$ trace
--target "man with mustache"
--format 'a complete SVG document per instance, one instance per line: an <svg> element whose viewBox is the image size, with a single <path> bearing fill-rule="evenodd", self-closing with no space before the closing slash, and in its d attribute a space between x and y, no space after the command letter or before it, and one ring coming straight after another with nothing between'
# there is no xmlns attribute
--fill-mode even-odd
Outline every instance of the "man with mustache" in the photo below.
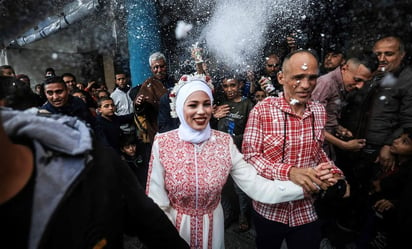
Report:
<svg viewBox="0 0 412 249"><path fill-rule="evenodd" d="M326 74L330 72L335 70L337 68L344 65L346 62L346 58L345 53L343 47L342 47L337 44L333 43L327 49L326 47L325 56L323 59L323 63L321 69L321 74Z"/></svg>
<svg viewBox="0 0 412 249"><path fill-rule="evenodd" d="M149 58L150 69L153 75L147 79L142 83L138 93L134 100L135 110L135 122L138 132L137 131L138 137L142 142L142 149L145 155L144 159L147 164L150 158L151 149L155 134L158 132L158 120L160 100L163 95L173 88L176 82L174 78L168 75L167 61L165 55L160 52L154 52Z"/></svg>
<svg viewBox="0 0 412 249"><path fill-rule="evenodd" d="M153 75L144 81L134 101L135 105L135 114L144 118L146 126L145 128L146 132L140 131L143 142L151 144L153 141L154 136L158 130L157 119L159 111L159 103L162 95L168 92L168 89L173 87L176 81L168 75L167 69L166 58L161 52L155 52L149 58L149 63L151 71ZM142 125L138 124L138 127Z"/></svg>
<svg viewBox="0 0 412 249"><path fill-rule="evenodd" d="M365 149L367 149L367 153L374 156L371 160L377 162L386 170L392 170L395 166L394 156L390 152L389 148L394 139L398 136L403 127L411 126L412 122L412 68L404 63L406 53L404 44L399 37L389 36L380 39L374 44L373 51L377 57L379 62L377 75L370 85L364 88L366 95L361 106L364 114L360 122L359 133L365 137L367 142Z"/></svg>
<svg viewBox="0 0 412 249"><path fill-rule="evenodd" d="M394 155L390 152L390 146L394 140L401 134L403 128L412 126L412 68L406 65L404 59L406 54L404 42L398 37L394 36L386 36L376 41L372 49L378 60L378 67L376 75L372 81L367 84L362 88L360 93L363 98L359 101L358 105L359 116L357 124L354 128L354 137L366 139L366 145L355 157L356 164L352 165L354 182L352 180L351 189L352 197L356 206L353 206L355 215L351 215L356 219L351 221L347 218L341 219L340 226L354 230L360 229L364 223L365 213L368 207L367 198L372 187L372 181L396 169L397 167Z"/></svg>
<svg viewBox="0 0 412 249"><path fill-rule="evenodd" d="M75 116L89 124L89 125L94 126L95 120L84 102L79 98L74 97L69 94L69 91L61 76L53 76L47 78L44 82L44 90L47 100L45 104L39 108L39 112L41 113L62 114L70 116Z"/></svg>
<svg viewBox="0 0 412 249"><path fill-rule="evenodd" d="M282 90L282 87L277 80L277 73L279 72L280 68L280 58L275 54L271 54L264 58L264 68L258 73L257 80L258 86L259 86L270 96L278 96L279 92L283 91Z"/></svg>

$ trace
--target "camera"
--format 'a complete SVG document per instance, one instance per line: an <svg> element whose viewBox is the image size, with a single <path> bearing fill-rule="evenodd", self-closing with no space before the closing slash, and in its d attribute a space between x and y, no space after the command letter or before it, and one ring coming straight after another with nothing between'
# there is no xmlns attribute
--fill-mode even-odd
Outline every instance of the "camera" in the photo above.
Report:
<svg viewBox="0 0 412 249"><path fill-rule="evenodd" d="M326 190L322 190L320 193L320 198L323 200L328 200L332 201L333 200L337 200L341 198L345 195L347 186L346 181L342 179L341 179L337 181L337 183L330 187Z"/></svg>

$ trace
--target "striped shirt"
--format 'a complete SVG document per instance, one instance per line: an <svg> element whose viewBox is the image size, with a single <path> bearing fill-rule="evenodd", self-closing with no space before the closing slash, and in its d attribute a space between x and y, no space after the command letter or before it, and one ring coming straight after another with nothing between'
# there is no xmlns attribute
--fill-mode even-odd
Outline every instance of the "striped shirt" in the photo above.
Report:
<svg viewBox="0 0 412 249"><path fill-rule="evenodd" d="M312 102L307 103L306 108L301 118L293 113L290 106L283 97L268 97L263 101L258 103L252 110L249 116L244 135L242 150L246 161L252 164L262 176L270 179L289 180L289 172L291 167L304 168L314 167L321 163L330 161L322 147L324 136L323 132L326 121L326 113L324 108L321 104ZM264 217L270 220L287 224L293 227L309 223L316 220L317 216L314 207L312 198L305 198L305 199L270 205L254 201L253 204L255 210ZM334 166L332 173L342 174L341 170Z"/></svg>

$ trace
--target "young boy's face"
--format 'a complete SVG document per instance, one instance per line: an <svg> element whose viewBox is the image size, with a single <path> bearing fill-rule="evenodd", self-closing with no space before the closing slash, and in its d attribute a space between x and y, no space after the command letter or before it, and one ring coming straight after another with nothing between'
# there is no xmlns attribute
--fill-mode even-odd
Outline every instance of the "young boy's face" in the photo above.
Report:
<svg viewBox="0 0 412 249"><path fill-rule="evenodd" d="M412 157L412 139L407 135L409 134L402 134L400 137L394 140L390 148L391 153L401 155L411 155Z"/></svg>
<svg viewBox="0 0 412 249"><path fill-rule="evenodd" d="M82 101L86 103L87 99L86 101L86 97L83 93L79 92L75 92L77 93L73 93L72 96L80 98Z"/></svg>
<svg viewBox="0 0 412 249"><path fill-rule="evenodd" d="M99 113L104 117L112 117L114 114L115 110L115 106L112 100L105 100L101 102L101 106L98 109Z"/></svg>
<svg viewBox="0 0 412 249"><path fill-rule="evenodd" d="M108 97L110 96L106 93L108 92L101 91L103 92L98 92L97 95L98 98L107 97Z"/></svg>
<svg viewBox="0 0 412 249"><path fill-rule="evenodd" d="M256 91L255 94L255 98L256 102L262 101L266 96L266 93L263 91Z"/></svg>
<svg viewBox="0 0 412 249"><path fill-rule="evenodd" d="M240 84L237 80L233 79L225 79L222 84L222 87L226 96L228 100L233 100L239 97L240 95Z"/></svg>
<svg viewBox="0 0 412 249"><path fill-rule="evenodd" d="M121 150L121 151L127 155L132 157L135 156L136 152L136 145L132 144L131 145L127 145L122 147Z"/></svg>

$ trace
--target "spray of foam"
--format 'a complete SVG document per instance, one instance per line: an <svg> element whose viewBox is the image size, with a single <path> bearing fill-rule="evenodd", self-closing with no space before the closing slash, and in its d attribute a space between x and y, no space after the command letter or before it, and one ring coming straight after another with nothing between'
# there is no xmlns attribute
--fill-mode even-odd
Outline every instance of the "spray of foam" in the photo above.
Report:
<svg viewBox="0 0 412 249"><path fill-rule="evenodd" d="M277 29L281 30L281 25L284 26L284 22L302 21L302 16L306 16L305 11L308 9L307 0L292 1L288 0L257 0L253 1L245 0L217 0L215 9L209 21L203 30L199 40L205 40L209 52L229 67L233 69L238 69L250 64L251 61L256 61L261 55L263 48L268 42L268 34L272 35L281 35L275 30L268 30L275 23L280 26Z"/></svg>
<svg viewBox="0 0 412 249"><path fill-rule="evenodd" d="M264 6L260 3L263 1L257 1L252 4L245 1L238 1L236 5L233 1L222 1L217 7L207 26L205 28L203 34L209 51L216 56L217 59L223 61L227 65L235 68L245 63L262 48L264 39L263 38L266 27L265 21L266 15Z"/></svg>
<svg viewBox="0 0 412 249"><path fill-rule="evenodd" d="M187 23L183 21L178 21L177 24L175 31L176 39L182 39L187 37L190 30L192 30L193 26L192 24Z"/></svg>

